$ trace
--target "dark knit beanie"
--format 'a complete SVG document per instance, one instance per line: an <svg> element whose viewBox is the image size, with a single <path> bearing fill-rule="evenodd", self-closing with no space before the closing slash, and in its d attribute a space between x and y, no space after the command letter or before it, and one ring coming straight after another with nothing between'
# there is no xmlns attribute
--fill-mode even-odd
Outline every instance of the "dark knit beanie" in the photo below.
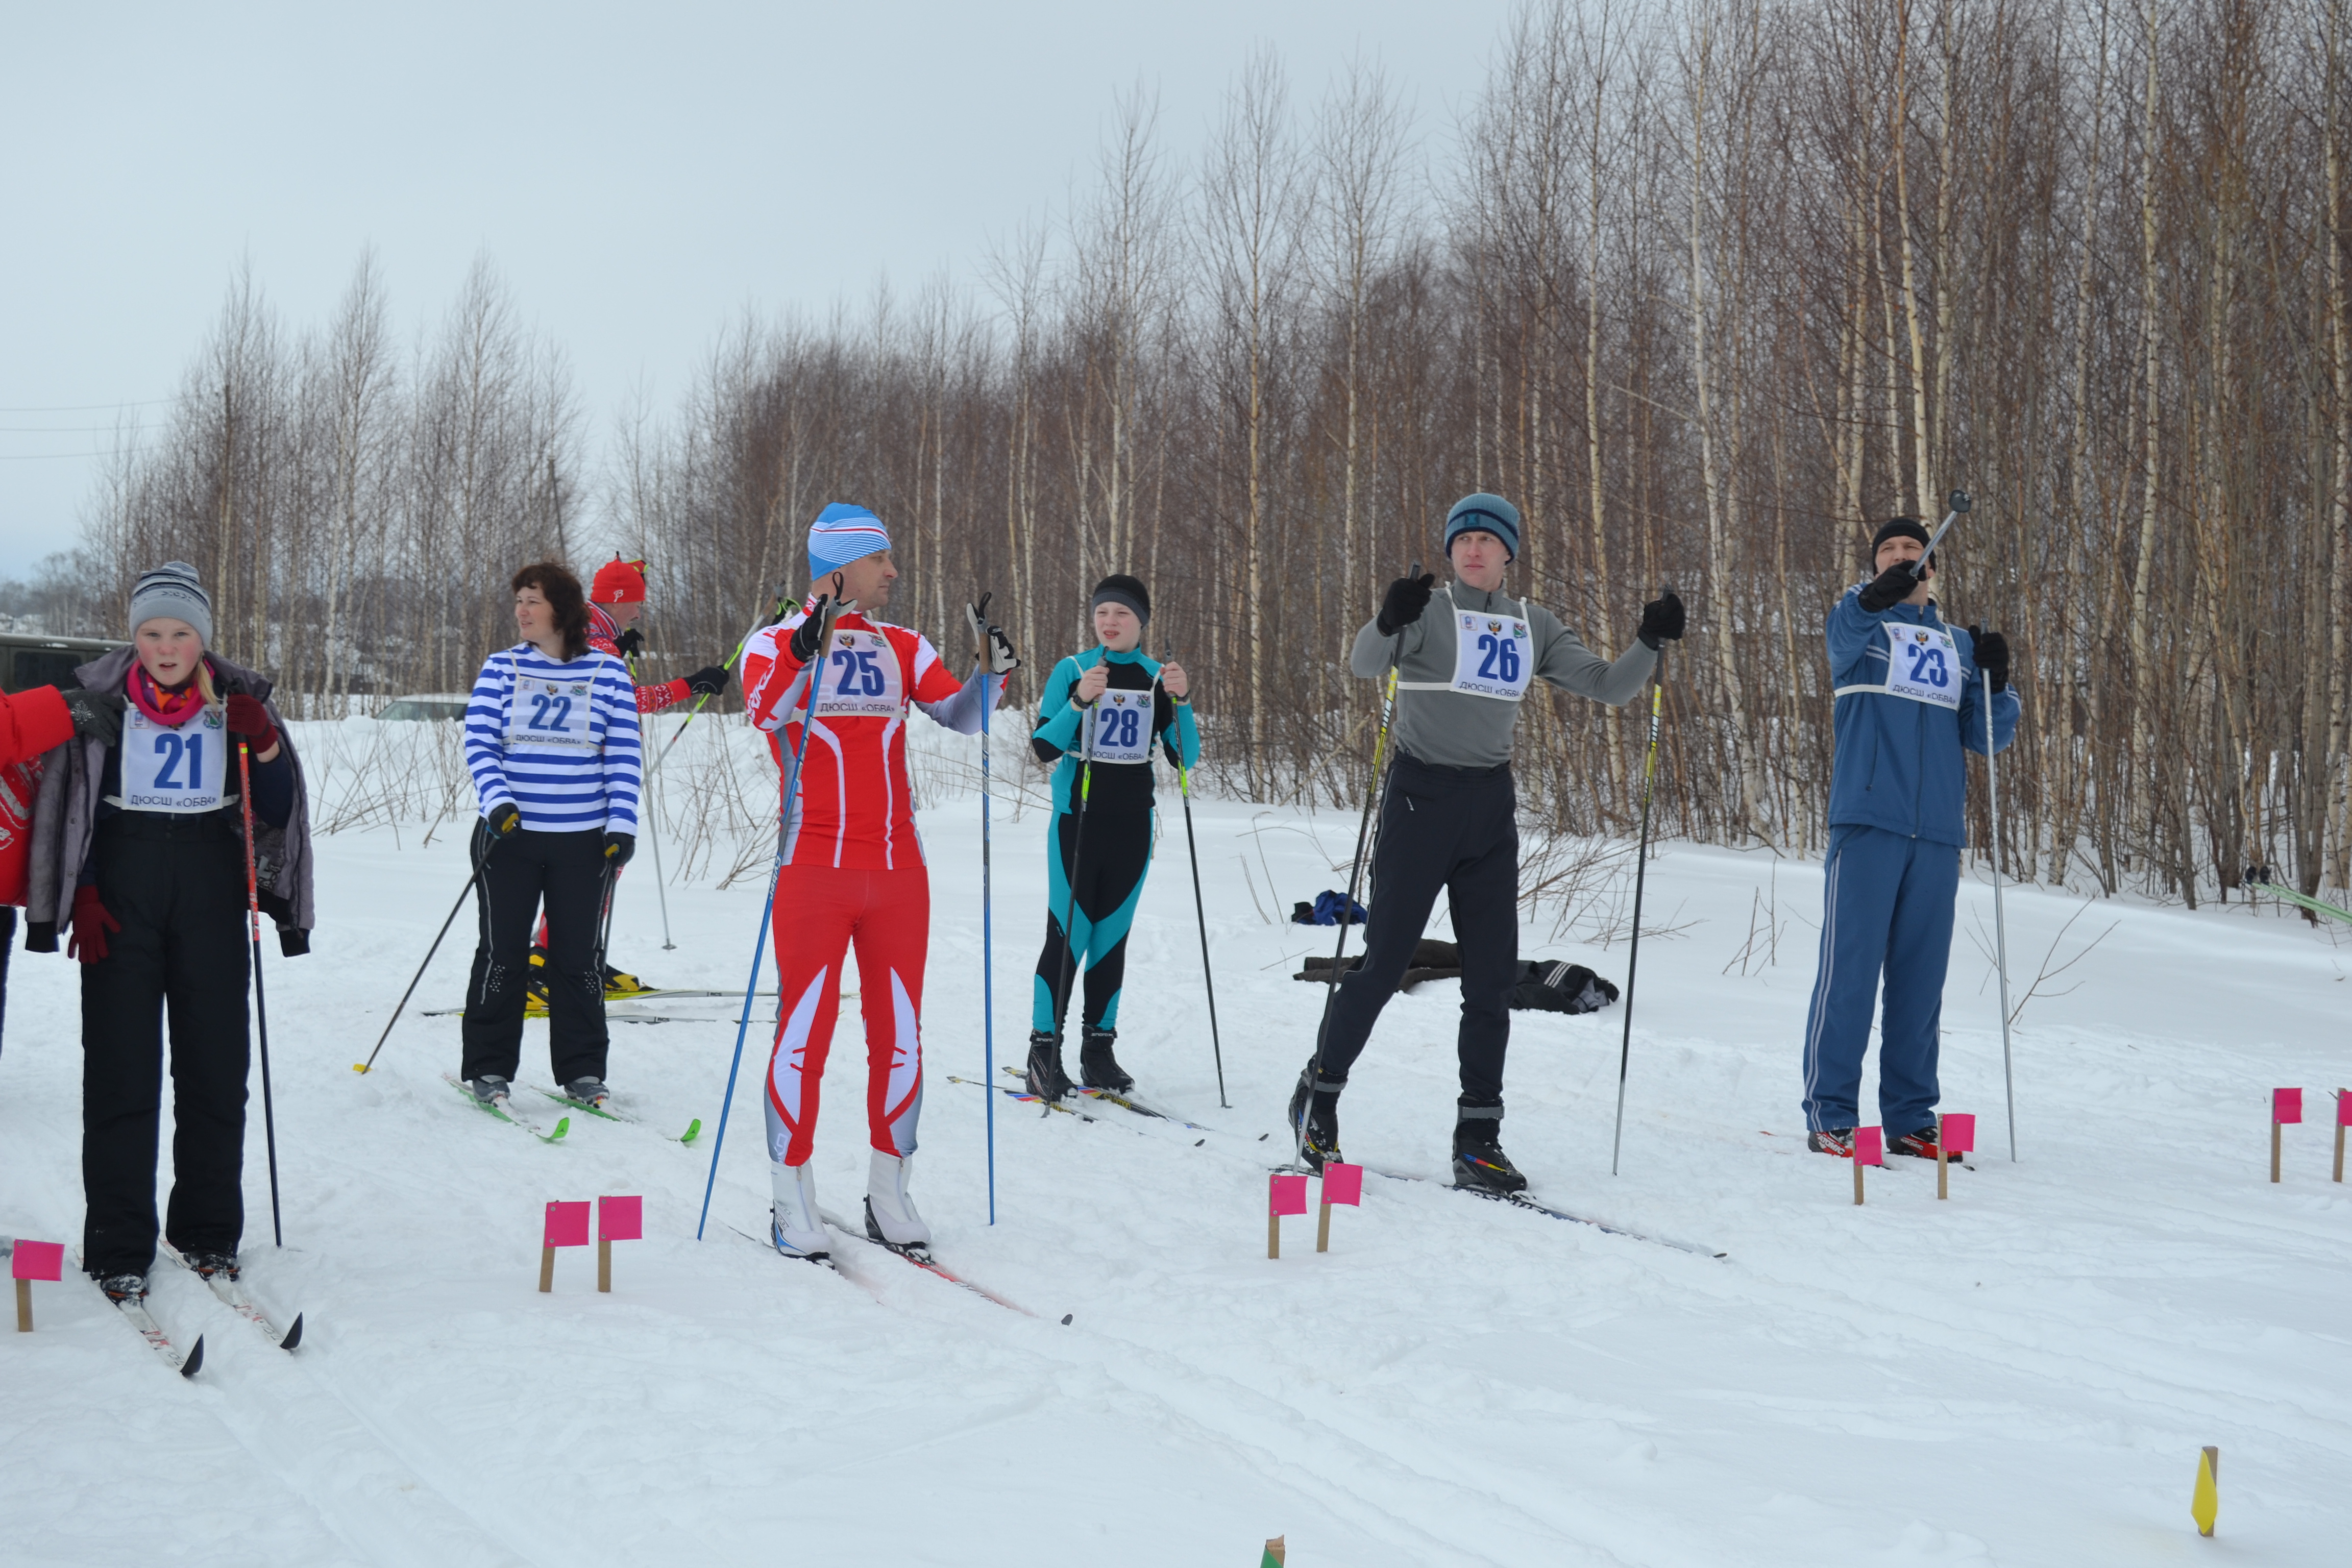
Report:
<svg viewBox="0 0 2352 1568"><path fill-rule="evenodd" d="M1150 595L1144 584L1137 578L1124 574L1114 574L1105 577L1094 589L1088 613L1107 603L1118 604L1131 610L1146 626L1151 616Z"/></svg>
<svg viewBox="0 0 2352 1568"><path fill-rule="evenodd" d="M1930 534L1917 519L1906 516L1898 516L1890 519L1876 531L1872 542L1872 555L1874 561L1878 550L1890 539L1899 537L1914 539L1924 547L1930 542Z"/></svg>
<svg viewBox="0 0 2352 1568"><path fill-rule="evenodd" d="M1463 532L1483 530L1502 540L1511 559L1515 561L1520 542L1520 515L1517 509L1499 496L1480 491L1462 498L1449 510L1442 546L1449 557L1452 542Z"/></svg>

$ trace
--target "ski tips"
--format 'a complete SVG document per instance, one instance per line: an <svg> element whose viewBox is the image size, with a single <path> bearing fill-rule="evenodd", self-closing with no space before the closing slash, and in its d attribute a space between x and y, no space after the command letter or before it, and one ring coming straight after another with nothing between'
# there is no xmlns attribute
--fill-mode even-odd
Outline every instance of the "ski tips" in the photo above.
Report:
<svg viewBox="0 0 2352 1568"><path fill-rule="evenodd" d="M561 1118L553 1130L543 1137L543 1141L551 1143L563 1139L569 1131L570 1119L567 1115Z"/></svg>
<svg viewBox="0 0 2352 1568"><path fill-rule="evenodd" d="M353 1063L352 1070L362 1075L367 1073L372 1069L364 1063Z"/></svg>
<svg viewBox="0 0 2352 1568"><path fill-rule="evenodd" d="M691 1119L689 1128L677 1139L682 1144L691 1145L698 1135L702 1128L702 1123L699 1118Z"/></svg>
<svg viewBox="0 0 2352 1568"><path fill-rule="evenodd" d="M185 1378L194 1378L202 1367L204 1357L204 1340L200 1334L192 1346L188 1356L179 1368L180 1375Z"/></svg>
<svg viewBox="0 0 2352 1568"><path fill-rule="evenodd" d="M290 1326L279 1342L279 1349L291 1352L298 1348L301 1341L304 1324L302 1315L298 1313Z"/></svg>

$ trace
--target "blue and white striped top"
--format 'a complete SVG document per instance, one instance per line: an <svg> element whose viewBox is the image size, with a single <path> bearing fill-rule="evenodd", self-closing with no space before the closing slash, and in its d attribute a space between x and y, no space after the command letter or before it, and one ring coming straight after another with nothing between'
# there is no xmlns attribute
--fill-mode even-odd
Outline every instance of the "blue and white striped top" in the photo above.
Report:
<svg viewBox="0 0 2352 1568"><path fill-rule="evenodd" d="M484 816L509 801L521 812L521 826L533 832L636 832L643 760L635 691L623 661L593 648L567 664L551 660L531 644L523 643L488 657L475 681L467 710L465 748Z"/></svg>

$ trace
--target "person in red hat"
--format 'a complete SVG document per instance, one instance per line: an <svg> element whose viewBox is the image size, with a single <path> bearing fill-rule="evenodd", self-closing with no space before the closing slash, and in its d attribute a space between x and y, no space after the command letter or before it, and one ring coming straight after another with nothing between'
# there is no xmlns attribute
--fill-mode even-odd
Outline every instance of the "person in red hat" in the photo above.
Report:
<svg viewBox="0 0 2352 1568"><path fill-rule="evenodd" d="M625 560L617 555L595 572L589 592L589 647L620 658L629 668L639 715L657 712L692 697L712 698L722 695L731 678L725 665L709 665L680 679L653 683L637 682L637 660L644 640L635 623L643 612L647 595L644 559ZM545 1011L547 931L543 916L530 954L531 973L527 986L529 1010L535 1016ZM646 990L639 978L607 963L604 969L607 996Z"/></svg>

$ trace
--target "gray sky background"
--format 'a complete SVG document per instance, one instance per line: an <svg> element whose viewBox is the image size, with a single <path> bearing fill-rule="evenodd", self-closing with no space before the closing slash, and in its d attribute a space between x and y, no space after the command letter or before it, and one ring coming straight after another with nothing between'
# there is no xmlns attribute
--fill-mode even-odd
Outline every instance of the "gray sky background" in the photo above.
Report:
<svg viewBox="0 0 2352 1568"><path fill-rule="evenodd" d="M1197 1L1178 5L801 5L272 6L46 6L13 0L0 35L0 575L16 575L73 541L100 465L88 454L108 448L117 415L158 420L243 258L289 328L320 321L373 243L404 339L443 313L476 254L488 251L527 318L571 355L595 452L636 387L667 409L719 331L741 312L864 300L879 278L909 290L943 266L969 283L990 242L1087 182L1116 93L1140 81L1159 90L1163 148L1180 164L1194 159L1247 52L1261 41L1279 50L1304 113L1356 50L1383 64L1441 157L1512 8L1507 0Z"/></svg>

